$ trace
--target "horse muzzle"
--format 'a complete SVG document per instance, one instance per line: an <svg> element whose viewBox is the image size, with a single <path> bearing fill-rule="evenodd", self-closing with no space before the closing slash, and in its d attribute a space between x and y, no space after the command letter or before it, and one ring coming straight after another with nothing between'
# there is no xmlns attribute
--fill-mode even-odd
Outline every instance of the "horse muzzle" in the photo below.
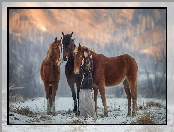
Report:
<svg viewBox="0 0 174 132"><path fill-rule="evenodd" d="M63 56L63 60L66 61L67 61L67 57L65 56Z"/></svg>
<svg viewBox="0 0 174 132"><path fill-rule="evenodd" d="M79 74L79 70L74 70L74 74Z"/></svg>

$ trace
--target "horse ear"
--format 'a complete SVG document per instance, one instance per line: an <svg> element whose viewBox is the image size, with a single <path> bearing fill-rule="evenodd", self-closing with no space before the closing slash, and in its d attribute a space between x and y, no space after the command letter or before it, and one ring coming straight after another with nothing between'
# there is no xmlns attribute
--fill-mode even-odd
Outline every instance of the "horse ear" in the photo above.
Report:
<svg viewBox="0 0 174 132"><path fill-rule="evenodd" d="M81 50L81 46L79 42L78 50Z"/></svg>
<svg viewBox="0 0 174 132"><path fill-rule="evenodd" d="M63 37L64 35L64 33L62 32Z"/></svg>
<svg viewBox="0 0 174 132"><path fill-rule="evenodd" d="M55 39L55 43L57 40L57 36Z"/></svg>
<svg viewBox="0 0 174 132"><path fill-rule="evenodd" d="M79 48L81 51L81 46L79 42Z"/></svg>
<svg viewBox="0 0 174 132"><path fill-rule="evenodd" d="M71 38L73 33L73 31L71 34Z"/></svg>
<svg viewBox="0 0 174 132"><path fill-rule="evenodd" d="M74 48L75 50L76 46L74 43Z"/></svg>

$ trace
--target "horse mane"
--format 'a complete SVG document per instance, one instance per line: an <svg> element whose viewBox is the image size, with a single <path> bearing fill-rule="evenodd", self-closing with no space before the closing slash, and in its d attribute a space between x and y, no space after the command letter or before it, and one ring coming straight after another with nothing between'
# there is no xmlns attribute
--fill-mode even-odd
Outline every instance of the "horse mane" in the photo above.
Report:
<svg viewBox="0 0 174 132"><path fill-rule="evenodd" d="M56 44L57 40L55 38L55 41L50 44L49 45L46 56L44 60L44 64L45 62L47 65L48 61L49 63L52 57L52 49L54 44Z"/></svg>
<svg viewBox="0 0 174 132"><path fill-rule="evenodd" d="M95 48L91 48L84 46L82 46L83 50L84 48L88 48L89 51L92 52L96 53L97 52L93 49Z"/></svg>
<svg viewBox="0 0 174 132"><path fill-rule="evenodd" d="M53 43L49 45L46 56L44 60L44 63L48 63L50 60L52 56L52 49Z"/></svg>
<svg viewBox="0 0 174 132"><path fill-rule="evenodd" d="M77 48L76 46L73 52L76 54L77 54L79 46L81 46L81 47L82 52L84 48L88 48L89 52L97 53L96 52L94 49L93 47L93 49L88 47L79 45Z"/></svg>

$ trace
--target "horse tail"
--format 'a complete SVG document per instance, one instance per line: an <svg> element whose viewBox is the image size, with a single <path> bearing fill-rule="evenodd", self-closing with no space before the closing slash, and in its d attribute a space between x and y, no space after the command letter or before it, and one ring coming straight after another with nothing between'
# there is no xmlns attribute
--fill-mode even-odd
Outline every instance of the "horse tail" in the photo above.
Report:
<svg viewBox="0 0 174 132"><path fill-rule="evenodd" d="M129 55L127 54L123 55L125 56L124 59L124 60L126 64L127 69L126 67L127 71L126 70L127 74L132 75L132 73L134 78L133 81L136 92L137 93L135 93L137 97L138 93L138 65L135 59ZM129 77L128 82L130 78L131 77Z"/></svg>

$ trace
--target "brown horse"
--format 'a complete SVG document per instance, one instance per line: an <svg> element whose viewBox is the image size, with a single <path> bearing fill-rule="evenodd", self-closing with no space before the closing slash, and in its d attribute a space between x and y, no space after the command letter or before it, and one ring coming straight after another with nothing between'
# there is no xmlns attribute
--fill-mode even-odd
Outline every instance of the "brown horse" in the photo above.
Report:
<svg viewBox="0 0 174 132"><path fill-rule="evenodd" d="M70 37L72 37L73 32L70 34L65 34L62 32L63 37L62 41L63 47L63 60L67 62L65 66L65 73L67 80L67 82L70 87L72 94L72 95L74 102L74 107L73 112L80 114L79 113L79 95L81 82L83 75L82 77L81 69L79 73L80 74L74 74L74 59L73 52L76 46L74 43L74 40ZM77 97L76 94L75 89L74 87L74 83L76 84L77 90ZM77 104L78 102L78 106L77 108Z"/></svg>
<svg viewBox="0 0 174 132"><path fill-rule="evenodd" d="M58 41L56 36L54 43L53 41L51 45L50 43L47 53L47 54L45 58L42 63L40 71L41 78L44 83L46 93L47 105L47 114L50 114L52 108L52 112L54 115L55 111L55 100L56 92L58 88L58 84L60 79L60 65L62 62L61 58L60 60L61 46L62 48L61 39L59 40Z"/></svg>
<svg viewBox="0 0 174 132"><path fill-rule="evenodd" d="M106 117L108 113L107 110L105 92L105 86L115 86L122 82L123 81L124 88L127 95L128 103L128 115L131 115L131 99L132 97L133 107L132 115L136 115L137 99L137 91L138 71L138 67L136 62L134 58L133 58L127 54L122 55L115 57L107 57L102 54L98 54L93 51L89 51L92 55L93 61L93 74L92 72L94 85L98 87L97 91L95 88L94 91L95 110L97 113L97 100L98 90L99 89L101 95L102 101L104 108L104 114ZM74 49L74 73L78 75L80 67L82 61L83 51L84 46L83 48L79 43L79 47Z"/></svg>

